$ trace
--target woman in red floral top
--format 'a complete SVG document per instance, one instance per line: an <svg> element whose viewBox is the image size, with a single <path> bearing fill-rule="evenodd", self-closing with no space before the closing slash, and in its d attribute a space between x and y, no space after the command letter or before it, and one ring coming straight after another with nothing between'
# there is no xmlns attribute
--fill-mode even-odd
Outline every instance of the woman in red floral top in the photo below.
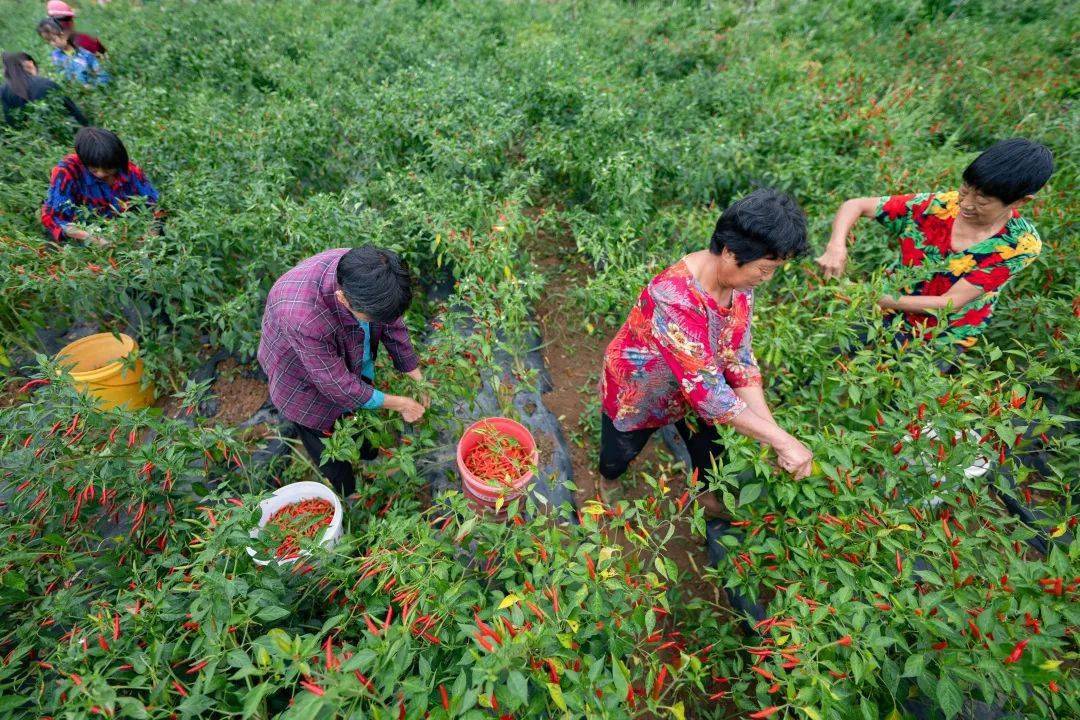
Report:
<svg viewBox="0 0 1080 720"><path fill-rule="evenodd" d="M764 399L761 376L751 348L751 323L754 287L768 280L782 263L807 251L805 217L794 201L781 193L763 188L730 206L719 218L708 250L693 252L656 276L641 293L627 320L607 348L601 385L602 415L600 474L609 483L622 475L656 429L674 423L689 450L694 469L704 478L722 448L714 425L727 423L739 431L775 448L782 468L801 478L810 473L812 455L806 447L776 424ZM706 513L722 518L726 511L710 492L700 498ZM692 428L685 416L697 415Z"/></svg>
<svg viewBox="0 0 1080 720"><path fill-rule="evenodd" d="M846 201L836 215L829 244L817 262L829 278L841 275L847 260L847 237L860 217L874 217L897 239L901 266L926 268L927 277L913 286L908 294L898 297L883 296L878 303L884 310L903 313L904 334L928 336L964 349L973 345L988 324L1002 287L1018 272L1035 260L1043 247L1035 225L1018 212L1048 180L1054 169L1052 153L1039 143L1017 138L996 143L967 167L959 191L859 198ZM940 327L936 312L944 310L945 327Z"/></svg>

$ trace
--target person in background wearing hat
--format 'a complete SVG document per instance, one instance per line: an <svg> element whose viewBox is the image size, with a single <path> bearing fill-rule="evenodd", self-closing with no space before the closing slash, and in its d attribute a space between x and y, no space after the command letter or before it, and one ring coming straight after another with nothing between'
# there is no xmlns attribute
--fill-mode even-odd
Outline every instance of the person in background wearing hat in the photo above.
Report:
<svg viewBox="0 0 1080 720"><path fill-rule="evenodd" d="M53 63L66 80L77 82L88 87L106 84L110 80L97 57L88 51L72 44L72 33L63 29L57 21L49 17L39 22L37 29L40 36L54 48L50 56Z"/></svg>
<svg viewBox="0 0 1080 720"><path fill-rule="evenodd" d="M143 197L149 205L157 205L159 194L138 166L129 161L127 150L119 137L110 131L95 127L84 127L79 130L75 139L75 153L65 156L52 172L50 187L41 211L42 223L53 242L60 243L68 239L104 246L109 242L77 227L75 222L78 211L88 211L102 218L110 218L128 210L134 197ZM160 213L154 212L158 222L152 232L160 233Z"/></svg>
<svg viewBox="0 0 1080 720"><path fill-rule="evenodd" d="M71 40L73 44L97 56L102 56L108 51L97 37L75 31L74 25L75 11L66 3L59 0L50 0L46 5L47 16L57 21L61 28L71 33Z"/></svg>
<svg viewBox="0 0 1080 720"><path fill-rule="evenodd" d="M60 87L54 82L38 75L38 69L35 61L29 54L18 52L4 52L2 58L5 84L0 89L0 104L2 104L4 120L9 125L15 123L16 111L30 103L41 100ZM80 125L87 125L88 121L76 104L69 97L61 96L63 104L69 115Z"/></svg>
<svg viewBox="0 0 1080 720"><path fill-rule="evenodd" d="M362 411L390 410L399 413L406 423L418 422L424 415L427 400L382 393L374 387L375 355L380 344L388 351L396 369L416 381L422 381L419 362L402 316L412 300L411 275L397 253L370 245L358 247L328 250L306 259L280 277L270 290L264 312L257 358L268 379L270 399L281 414L295 425L302 443L319 470L340 494L347 497L356 490L352 464L343 460L323 461L324 439L331 434L338 419ZM379 450L365 441L359 456L367 461L376 458Z"/></svg>

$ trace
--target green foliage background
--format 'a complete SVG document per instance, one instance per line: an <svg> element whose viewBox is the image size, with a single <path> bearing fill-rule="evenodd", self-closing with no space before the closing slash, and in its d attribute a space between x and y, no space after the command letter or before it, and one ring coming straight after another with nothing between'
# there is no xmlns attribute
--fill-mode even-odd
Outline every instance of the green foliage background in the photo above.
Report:
<svg viewBox="0 0 1080 720"><path fill-rule="evenodd" d="M113 270L100 250L74 247L44 254L38 213L52 166L71 148L69 130L43 110L18 129L0 128L0 346L35 349L34 327L94 316L119 329L127 306L153 301L172 321L147 325L138 339L160 385L179 387L204 343L253 355L265 293L280 273L314 251L370 241L401 250L426 280L448 267L460 283L454 292L488 323L522 331L543 282L526 252L538 229L566 237L595 272L573 298L583 312L568 322L618 325L644 280L686 251L703 247L720 207L761 183L793 192L810 216L816 247L823 247L833 211L845 197L953 188L964 165L993 140L1017 134L1042 141L1054 150L1059 168L1032 211L1045 243L1042 258L1006 288L988 339L954 381L935 377L926 358L864 352L842 372L829 350L874 315L873 298L884 285L879 270L896 255L879 231L861 226L848 279L822 287L807 261L791 265L758 294L755 341L782 424L809 440L834 482L847 470L876 474L882 485L834 495L826 483L766 482L750 519L770 509L806 516L819 509L856 513L898 485L914 497L933 495L925 477L888 453L920 405L951 391L974 405L941 418L941 434L987 420L993 400L1013 393L1044 398L989 424L1010 441L1019 421L1059 429L1077 406L1078 277L1076 56L1078 5L1049 0L710 2L197 2L112 2L102 9L85 2L78 23L109 46L110 87L69 91L94 122L118 132L161 192L169 220L165 237L115 243ZM828 649L814 672L785 686L792 716L885 716L908 689L934 699L948 717L958 712L959 685L988 699L1004 691L1038 717L1077 710L1044 689L1051 675L1034 664L1007 674L998 648L934 660L928 648L942 630L910 614L886 624L858 594L884 588L894 538L868 538L856 551L889 556L859 571L797 557L770 578L837 581L828 599L847 608L835 627L806 640L823 648L844 629L867 633L869 647L835 664ZM245 695L215 678L181 711L193 717L215 703L225 712L281 706L283 691L305 673L295 659L316 650L321 637L307 594L275 579L261 588L304 620L261 619L295 634L291 650L256 626L234 646L171 636L186 590L164 589L151 669L189 652L275 651L274 668ZM350 707L383 718L396 713L396 678L421 677L426 686L403 686L412 702L432 701L441 667L468 665L468 712L481 717L475 695L522 684L505 673L521 659L472 671L466 631L452 653L389 668L377 702L340 688ZM1036 570L997 552L1028 531L1014 527L965 547L964 562L992 575L1026 573L1030 594L1000 612L1031 612L1038 604L1040 574L1075 575L1076 542ZM685 687L704 691L708 673L738 676L735 703L748 711L778 702L734 654L679 676ZM0 42L5 50L29 50L47 69L47 49L33 31L42 4L0 0ZM239 519L229 534L202 532L210 543L187 559L215 583L245 563ZM563 696L531 694L529 707L619 717L629 712L610 699L591 704L588 676ZM35 473L30 451L12 444L54 418L25 408L5 416L19 432L3 432L18 479ZM1046 494L1067 499L1079 468L1076 437L1056 438ZM1045 609L1045 657L1075 657L1075 609ZM32 693L31 676L11 669L0 680L48 713L65 706L54 691ZM180 704L161 676L132 691L144 708ZM949 563L943 538L922 536L900 546L939 565ZM40 621L33 581L14 616L25 630ZM960 619L978 596L958 592L932 598ZM146 220L131 216L102 230L118 239L139 236ZM84 704L63 709L74 717L113 693L104 676ZM735 442L733 468L762 466L749 444ZM864 429L880 409L889 413L888 437L869 437ZM702 633L728 637L711 611L695 616ZM856 690L828 682L826 671L854 668ZM601 651L597 666L621 693L627 684ZM394 535L378 524L357 531L357 544ZM1050 510L1049 529L1076 512L1065 499ZM4 630L23 658L31 640L12 625ZM30 543L10 550L13 565L41 553ZM630 668L647 685L657 676L654 661ZM166 577L164 560L150 559L138 572ZM92 602L84 598L64 610L73 624ZM196 457L213 440L197 435L184 440ZM772 601L775 613L799 606L793 594ZM234 550L229 568L212 568L216 552ZM123 603L126 575L105 578ZM718 584L751 583L723 567ZM701 702L702 718L734 710ZM216 613L241 606L215 595ZM348 636L374 655L375 640ZM453 565L437 542L429 556ZM907 588L900 604L925 605ZM892 522L915 523L895 506ZM595 606L589 623L612 610ZM77 409L58 396L56 411ZM487 528L493 547L507 542ZM972 518L994 511L979 503ZM178 448L177 473L188 462Z"/></svg>

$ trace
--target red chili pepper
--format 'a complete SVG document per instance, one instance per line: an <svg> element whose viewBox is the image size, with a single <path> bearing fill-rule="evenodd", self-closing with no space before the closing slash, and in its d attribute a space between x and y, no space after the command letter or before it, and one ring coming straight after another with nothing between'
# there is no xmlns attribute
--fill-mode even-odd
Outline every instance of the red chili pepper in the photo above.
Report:
<svg viewBox="0 0 1080 720"><path fill-rule="evenodd" d="M1029 642L1029 639L1024 639L1017 642L1011 652L1003 661L1004 664L1012 664L1017 662L1020 660L1025 648Z"/></svg>
<svg viewBox="0 0 1080 720"><path fill-rule="evenodd" d="M51 380L47 379L34 379L29 381L18 389L18 394L24 394L39 387L50 384Z"/></svg>
<svg viewBox="0 0 1080 720"><path fill-rule="evenodd" d="M494 647L488 642L482 634L477 633L473 636L483 649L489 653L494 651Z"/></svg>
<svg viewBox="0 0 1080 720"><path fill-rule="evenodd" d="M960 562L958 557L955 551L950 550L949 553L953 569L956 570L960 567Z"/></svg>
<svg viewBox="0 0 1080 720"><path fill-rule="evenodd" d="M917 410L917 416L919 420L923 420L925 417L927 407L926 403L920 403Z"/></svg>
<svg viewBox="0 0 1080 720"><path fill-rule="evenodd" d="M945 641L939 641L941 642L935 643L931 646L933 650L939 651L945 649L949 644Z"/></svg>
<svg viewBox="0 0 1080 720"><path fill-rule="evenodd" d="M750 670L760 675L771 682L775 682L777 679L772 673L765 669L758 666L750 666Z"/></svg>
<svg viewBox="0 0 1080 720"><path fill-rule="evenodd" d="M190 666L186 672L189 674L195 674L207 666L210 660L202 660Z"/></svg>
<svg viewBox="0 0 1080 720"><path fill-rule="evenodd" d="M838 640L837 644L844 647L849 647L852 643L852 637L849 635L845 635Z"/></svg>
<svg viewBox="0 0 1080 720"><path fill-rule="evenodd" d="M446 688L444 684L440 684L439 689L441 700L442 705L445 711L450 712L450 703Z"/></svg>
<svg viewBox="0 0 1080 720"><path fill-rule="evenodd" d="M747 716L753 720L763 720L770 717L780 710L780 706L771 706L751 714Z"/></svg>
<svg viewBox="0 0 1080 720"><path fill-rule="evenodd" d="M653 685L652 694L652 698L654 701L659 699L667 674L667 665L662 665Z"/></svg>
<svg viewBox="0 0 1080 720"><path fill-rule="evenodd" d="M552 659L544 659L548 667L549 678L552 684L559 685L559 676L557 667L555 663Z"/></svg>
<svg viewBox="0 0 1080 720"><path fill-rule="evenodd" d="M314 682L304 680L300 682L299 685L313 694L320 697L324 695L324 689Z"/></svg>
<svg viewBox="0 0 1080 720"><path fill-rule="evenodd" d="M587 567L589 576L591 580L595 580L596 577L595 566L594 562L588 553L584 553L585 560Z"/></svg>
<svg viewBox="0 0 1080 720"><path fill-rule="evenodd" d="M187 697L188 694L184 686L178 681L174 680L172 683L172 685L180 695L182 697Z"/></svg>
<svg viewBox="0 0 1080 720"><path fill-rule="evenodd" d="M895 562L898 574L902 575L903 571L903 564L901 556L898 549L895 553Z"/></svg>

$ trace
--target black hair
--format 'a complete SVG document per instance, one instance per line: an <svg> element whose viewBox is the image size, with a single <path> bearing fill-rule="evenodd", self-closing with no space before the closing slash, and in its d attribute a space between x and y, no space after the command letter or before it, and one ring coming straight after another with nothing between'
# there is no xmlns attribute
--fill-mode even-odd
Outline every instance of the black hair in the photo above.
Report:
<svg viewBox="0 0 1080 720"><path fill-rule="evenodd" d="M39 35L61 35L66 32L58 20L49 17L41 20L37 26L37 31Z"/></svg>
<svg viewBox="0 0 1080 720"><path fill-rule="evenodd" d="M963 172L963 181L985 195L994 197L1007 205L1036 192L1046 184L1054 170L1054 161L1052 152L1042 144L1022 138L1012 138L998 142L980 154Z"/></svg>
<svg viewBox="0 0 1080 720"><path fill-rule="evenodd" d="M376 322L389 323L401 317L412 301L411 277L409 271L399 256L392 251L376 247L369 244L349 250L339 261L336 273L337 282L354 312L364 313Z"/></svg>
<svg viewBox="0 0 1080 720"><path fill-rule="evenodd" d="M75 151L84 166L120 171L124 171L128 168L129 158L126 148L118 136L114 133L106 129L95 127L82 127L75 135Z"/></svg>
<svg viewBox="0 0 1080 720"><path fill-rule="evenodd" d="M17 96L29 102L29 86L32 76L24 67L24 63L28 61L36 65L35 61L29 54L21 52L4 52L2 56L3 68L3 75L11 91Z"/></svg>
<svg viewBox="0 0 1080 720"><path fill-rule="evenodd" d="M724 210L717 222L710 243L710 252L720 254L725 247L734 255L738 266L763 258L776 259L788 259L809 253L805 215L793 198L782 192L769 188L761 188L740 199Z"/></svg>

